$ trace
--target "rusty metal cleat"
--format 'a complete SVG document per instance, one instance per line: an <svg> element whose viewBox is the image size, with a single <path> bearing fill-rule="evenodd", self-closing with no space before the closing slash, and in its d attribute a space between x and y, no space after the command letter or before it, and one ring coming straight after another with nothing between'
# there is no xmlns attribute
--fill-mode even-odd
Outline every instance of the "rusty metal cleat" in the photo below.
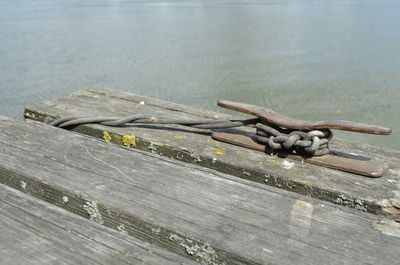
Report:
<svg viewBox="0 0 400 265"><path fill-rule="evenodd" d="M271 148L267 145L262 144L256 141L254 137L246 132L240 133L214 132L212 135L213 139L244 147L264 152L270 154L274 154L282 158L288 158L339 170L370 177L380 177L388 170L388 166L381 160L330 150L325 155L319 156L313 156L281 149L277 150ZM294 119L265 108L237 102L225 101L219 101L218 105L225 108L257 116L262 124L277 126L281 128L300 131L305 131L335 129L363 133L382 135L388 135L392 133L391 129L379 126L340 120L310 121Z"/></svg>

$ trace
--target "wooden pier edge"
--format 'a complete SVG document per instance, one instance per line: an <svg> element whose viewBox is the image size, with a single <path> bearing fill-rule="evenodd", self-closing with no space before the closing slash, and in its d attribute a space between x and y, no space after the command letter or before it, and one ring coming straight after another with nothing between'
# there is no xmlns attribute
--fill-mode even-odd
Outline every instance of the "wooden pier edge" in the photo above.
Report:
<svg viewBox="0 0 400 265"><path fill-rule="evenodd" d="M394 264L398 259L397 251L400 245L399 224L390 220L289 192L227 175L193 165L172 160L136 150L130 150L86 136L73 133L35 122L26 122L5 120L0 122L0 182L97 222L113 228L124 226L125 231L139 239L161 246L176 253L197 259L204 264L269 264L273 263L288 264L322 264L339 262L350 263L364 262Z"/></svg>
<svg viewBox="0 0 400 265"><path fill-rule="evenodd" d="M381 179L370 179L360 176L294 161L287 161L291 167L286 167L282 159L277 158L243 148L210 140L210 133L205 131L200 133L194 129L189 129L178 126L159 126L163 133L153 128L137 126L132 128L115 128L91 124L74 127L73 131L108 140L116 144L124 145L123 137L127 135L135 136L135 146L130 146L137 149L158 154L163 156L213 169L242 178L265 184L371 213L382 215L400 221L400 152L336 139L331 148L344 152L377 158L385 161L389 166L389 170ZM101 89L78 92L66 97L46 101L26 108L25 113L25 118L49 123L56 118L70 116L124 116L135 113L144 113L158 115L179 115L183 117L232 118L232 116L220 113L205 111L182 105L136 95L126 92Z"/></svg>

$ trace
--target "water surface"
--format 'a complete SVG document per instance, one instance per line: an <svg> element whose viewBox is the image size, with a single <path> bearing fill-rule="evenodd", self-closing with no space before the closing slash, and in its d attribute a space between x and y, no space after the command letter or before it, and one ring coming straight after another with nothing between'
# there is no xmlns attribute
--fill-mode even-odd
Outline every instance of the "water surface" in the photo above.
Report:
<svg viewBox="0 0 400 265"><path fill-rule="evenodd" d="M303 119L344 119L387 126L395 130L393 136L369 136L351 133L337 133L340 137L355 141L400 149L399 99L400 93L400 0L354 0L333 0L201 1L64 0L0 0L0 115L21 119L23 107L49 98L62 96L78 90L101 87L117 89L217 111L216 100L223 99L240 101L267 107L288 115Z"/></svg>

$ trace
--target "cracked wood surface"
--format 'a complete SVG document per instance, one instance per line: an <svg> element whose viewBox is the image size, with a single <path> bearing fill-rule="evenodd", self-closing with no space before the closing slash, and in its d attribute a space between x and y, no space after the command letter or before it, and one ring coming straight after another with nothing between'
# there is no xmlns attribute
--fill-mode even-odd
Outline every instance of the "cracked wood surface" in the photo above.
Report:
<svg viewBox="0 0 400 265"><path fill-rule="evenodd" d="M9 187L0 184L0 263L9 265L28 264L34 265L55 264L97 264L166 264L198 264L195 262L184 258L132 237L121 231L116 231L88 220Z"/></svg>
<svg viewBox="0 0 400 265"><path fill-rule="evenodd" d="M376 214L383 215L400 221L400 208L395 206L400 204L400 152L336 139L331 146L334 150L356 155L380 159L389 165L389 170L382 178L374 179L296 161L285 160L256 151L212 140L209 131L187 128L188 127L163 125L161 126L139 125L128 128L115 128L98 125L84 125L73 128L75 131L103 139L105 131L113 143L123 145L123 135L135 135L135 148L147 151L178 160L210 168L239 177L277 187L283 189ZM190 118L200 117L217 118L233 118L224 114L200 110L190 107L136 95L127 92L99 89L84 91L68 96L43 102L26 108L24 117L49 123L55 118L71 116L125 116L139 113L148 115Z"/></svg>
<svg viewBox="0 0 400 265"><path fill-rule="evenodd" d="M90 137L48 126L43 123L2 120L0 124L0 182L75 213L113 228L123 227L131 235L183 255L187 255L206 264L395 264L398 260L398 250L400 246L399 224L391 220L337 205L228 175L212 170L154 155L150 153L125 148ZM64 196L69 198L65 204Z"/></svg>

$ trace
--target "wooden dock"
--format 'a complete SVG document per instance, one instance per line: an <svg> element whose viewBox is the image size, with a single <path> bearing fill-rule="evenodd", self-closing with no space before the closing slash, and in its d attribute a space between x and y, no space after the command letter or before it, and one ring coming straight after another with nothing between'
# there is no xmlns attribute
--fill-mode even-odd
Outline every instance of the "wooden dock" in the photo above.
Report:
<svg viewBox="0 0 400 265"><path fill-rule="evenodd" d="M135 136L135 148L185 162L198 165L239 177L334 203L343 205L363 211L386 216L400 221L400 151L391 150L365 145L353 143L338 139L331 145L332 149L356 155L376 158L385 161L389 166L389 170L383 178L374 179L296 161L285 161L280 158L268 156L263 153L236 146L215 141L211 139L209 131L189 128L177 125L140 125L130 128L116 128L90 124L77 127L72 130L117 144L124 145L123 137L129 135ZM134 114L145 114L157 117L162 116L190 118L206 117L211 118L229 118L229 116L219 113L207 112L181 105L139 96L124 92L107 90L88 90L65 97L47 101L25 108L25 118L43 121L48 123L56 118L72 116L101 116L124 117Z"/></svg>
<svg viewBox="0 0 400 265"><path fill-rule="evenodd" d="M73 128L77 133L45 125L57 117L75 116L125 116L135 113L221 118L228 116L115 91L91 90L44 102L27 108L25 114L29 121L18 121L0 118L0 240L0 260L10 264L254 264L397 264L400 246L399 199L400 152L338 141L335 148L347 152L377 157L386 161L391 168L382 178L374 179L291 161L292 168L285 168L280 158L214 141L207 131L175 126L158 126L138 125L131 128L115 128L98 125L84 125Z"/></svg>

